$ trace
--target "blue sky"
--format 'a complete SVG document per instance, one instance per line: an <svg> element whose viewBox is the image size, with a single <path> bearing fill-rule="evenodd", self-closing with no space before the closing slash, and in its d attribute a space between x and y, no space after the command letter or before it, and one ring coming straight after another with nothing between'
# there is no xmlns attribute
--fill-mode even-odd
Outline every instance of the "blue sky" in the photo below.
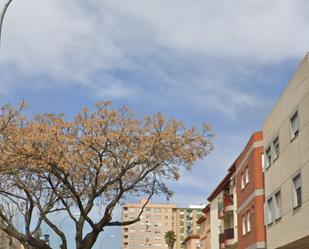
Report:
<svg viewBox="0 0 309 249"><path fill-rule="evenodd" d="M29 104L28 114L43 112L64 113L71 116L85 106L92 106L97 100L110 99L117 106L125 104L129 105L138 118L159 111L170 117L182 120L188 125L201 125L204 121L212 125L215 135L214 139L215 149L205 160L196 162L191 172L183 172L181 179L176 183L170 184L175 193L171 202L182 205L205 203L208 195L224 175L227 169L242 149L251 133L261 129L263 121L300 62L308 50L309 38L308 28L309 24L308 1L302 0L275 0L271 1L261 0L244 1L238 0L196 0L192 1L178 0L108 0L104 1L94 0L89 1L73 0L47 0L43 2L38 0L14 0L8 12L3 32L3 41L0 53L0 104L9 103L14 104L23 99ZM119 229L107 231L100 239L95 248L100 248L102 238L114 232L115 238L104 238L104 248L120 248ZM65 221L63 227L69 230L70 224ZM57 240L53 239L53 244L56 248ZM114 215L121 214L119 208ZM157 197L155 201L164 201Z"/></svg>

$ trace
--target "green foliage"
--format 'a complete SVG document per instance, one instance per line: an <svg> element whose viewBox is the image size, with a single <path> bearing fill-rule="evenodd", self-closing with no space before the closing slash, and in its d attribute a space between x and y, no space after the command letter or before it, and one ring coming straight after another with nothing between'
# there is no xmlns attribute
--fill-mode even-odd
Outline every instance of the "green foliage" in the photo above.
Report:
<svg viewBox="0 0 309 249"><path fill-rule="evenodd" d="M169 249L172 249L176 241L176 235L174 231L168 231L167 233L166 231L165 238L166 244L168 245Z"/></svg>

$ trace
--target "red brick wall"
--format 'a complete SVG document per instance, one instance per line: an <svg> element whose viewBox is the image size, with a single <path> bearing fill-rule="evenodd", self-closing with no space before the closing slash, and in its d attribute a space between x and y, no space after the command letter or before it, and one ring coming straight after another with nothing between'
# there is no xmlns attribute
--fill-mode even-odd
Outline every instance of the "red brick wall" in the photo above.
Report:
<svg viewBox="0 0 309 249"><path fill-rule="evenodd" d="M237 206L240 207L245 200L257 189L261 189L264 188L264 178L262 170L262 159L263 147L257 147L259 148L255 148L247 159L243 164L239 171L239 172L236 177L237 187L236 185L237 191ZM245 169L248 168L249 170L249 182L245 187L244 189L241 189L241 175L244 174L245 176Z"/></svg>
<svg viewBox="0 0 309 249"><path fill-rule="evenodd" d="M260 242L262 242L266 241L266 233L264 225L264 210L263 206L264 200L264 196L259 196L255 198L243 209L241 213L238 213L238 249L244 249L255 243ZM243 221L242 219L244 215L246 215L249 210L250 210L250 215L251 231L243 235Z"/></svg>
<svg viewBox="0 0 309 249"><path fill-rule="evenodd" d="M257 132L252 135L250 139L245 148L238 158L236 162L236 171L238 172L236 176L237 205L237 210L256 190L264 188L264 178L262 168L262 159L263 147L261 146L253 149L254 142L258 142L263 140L262 132ZM243 249L249 246L258 242L265 241L266 235L264 224L264 196L256 196L238 215L238 249ZM243 227L242 222L243 217L247 212L250 209L251 231L243 236ZM241 189L242 174L246 175L245 174L245 170L247 167L249 170L249 183L245 185L244 189ZM250 150L252 150L245 161L243 161Z"/></svg>

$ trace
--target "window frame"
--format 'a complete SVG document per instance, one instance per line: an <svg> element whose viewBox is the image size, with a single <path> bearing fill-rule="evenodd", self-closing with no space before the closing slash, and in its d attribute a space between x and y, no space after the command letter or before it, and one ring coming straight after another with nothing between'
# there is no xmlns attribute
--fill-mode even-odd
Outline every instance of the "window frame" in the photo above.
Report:
<svg viewBox="0 0 309 249"><path fill-rule="evenodd" d="M241 174L241 190L243 190L244 189L246 184L245 183L245 176L243 171Z"/></svg>
<svg viewBox="0 0 309 249"><path fill-rule="evenodd" d="M273 197L275 205L274 204L275 211L274 209L275 215L275 221L279 220L282 216L282 200L281 189L277 190L274 194L274 199ZM280 203L278 203L278 200L277 196L280 196Z"/></svg>
<svg viewBox="0 0 309 249"><path fill-rule="evenodd" d="M246 235L247 231L246 224L247 226L246 222L247 224L246 219L246 215L245 213L242 217L242 234L243 236Z"/></svg>
<svg viewBox="0 0 309 249"><path fill-rule="evenodd" d="M265 160L266 168L267 170L270 166L271 168L272 162L272 148L270 144L266 149L265 152Z"/></svg>
<svg viewBox="0 0 309 249"><path fill-rule="evenodd" d="M247 233L251 232L251 217L250 210L248 210L247 213Z"/></svg>
<svg viewBox="0 0 309 249"><path fill-rule="evenodd" d="M267 198L266 203L266 208L267 214L266 212L267 217L266 215L267 219L267 225L271 225L274 221L274 215L273 211L275 210L271 209L271 205L273 209L274 202L273 197L274 196L271 196ZM269 202L270 200L272 205L269 204Z"/></svg>
<svg viewBox="0 0 309 249"><path fill-rule="evenodd" d="M290 130L290 140L292 141L298 136L300 129L300 123L298 110L294 111L292 115L291 115L289 120ZM294 121L298 122L296 123L297 125L297 129L294 130L293 124L293 120Z"/></svg>
<svg viewBox="0 0 309 249"><path fill-rule="evenodd" d="M302 188L302 183L301 172L297 172L292 178L292 184L293 196L292 201L293 199L293 209L295 209L299 208L302 204L302 195L303 197ZM296 189L295 183L296 178L297 178L299 177L300 186L297 188ZM300 187L300 201L298 198L298 194L297 189L299 189Z"/></svg>
<svg viewBox="0 0 309 249"><path fill-rule="evenodd" d="M247 165L247 167L245 169L245 185L247 185L250 181L249 177L250 179L249 169L249 165Z"/></svg>
<svg viewBox="0 0 309 249"><path fill-rule="evenodd" d="M274 157L273 157L272 161L275 161L278 157L279 159L280 151L280 144L279 135L275 137L272 142L273 152ZM278 152L277 150L278 147Z"/></svg>

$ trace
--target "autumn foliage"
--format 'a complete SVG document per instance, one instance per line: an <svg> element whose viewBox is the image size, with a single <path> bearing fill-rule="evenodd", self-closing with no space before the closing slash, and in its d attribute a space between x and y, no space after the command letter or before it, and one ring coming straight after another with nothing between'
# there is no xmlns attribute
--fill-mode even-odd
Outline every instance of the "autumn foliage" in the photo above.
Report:
<svg viewBox="0 0 309 249"><path fill-rule="evenodd" d="M166 184L167 180L178 179L181 166L190 169L194 161L202 158L212 150L209 127L205 124L200 131L195 128L186 128L183 123L172 119L167 120L159 113L153 116L146 117L142 120L135 119L127 107L113 109L110 102L99 102L92 112L86 108L76 115L74 119L69 122L63 115L47 114L40 114L30 118L23 115L24 103L15 108L8 106L3 107L0 116L0 215L1 219L0 228L23 243L26 247L31 246L37 248L51 248L44 240L37 235L43 223L61 239L61 249L67 249L67 240L66 236L53 219L53 215L64 211L74 224L76 248L81 249L92 248L99 234L108 226L118 226L130 224L138 221L139 217L133 220L124 222L113 219L113 209L129 196L136 195L150 197L154 194L162 194L169 198L172 193ZM89 214L98 205L103 211L101 217L95 219ZM15 226L13 222L15 215L23 219L24 226L22 230ZM88 228L85 233L86 223Z"/></svg>

